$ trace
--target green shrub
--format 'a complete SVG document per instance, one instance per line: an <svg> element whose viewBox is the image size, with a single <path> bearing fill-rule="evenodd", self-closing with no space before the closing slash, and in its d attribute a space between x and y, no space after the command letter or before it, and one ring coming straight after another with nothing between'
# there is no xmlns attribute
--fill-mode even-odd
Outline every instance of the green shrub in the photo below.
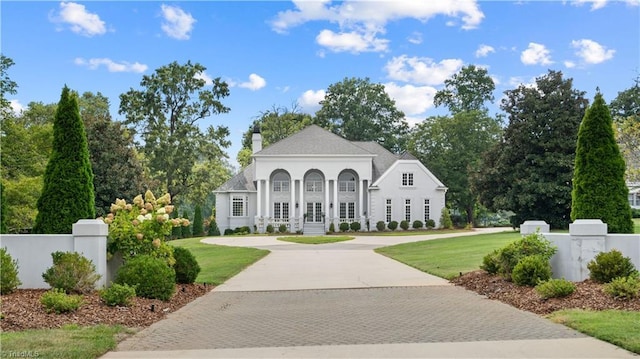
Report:
<svg viewBox="0 0 640 359"><path fill-rule="evenodd" d="M335 231L335 224L332 222L331 222L329 227L329 231L330 233L334 233Z"/></svg>
<svg viewBox="0 0 640 359"><path fill-rule="evenodd" d="M233 235L234 234L234 230L230 228L226 228L228 229L225 229L224 234L225 236L229 235ZM269 228L270 227L267 227L267 232ZM273 228L272 229L273 231Z"/></svg>
<svg viewBox="0 0 640 359"><path fill-rule="evenodd" d="M404 220L400 222L400 227L404 230L408 230L409 226L409 221Z"/></svg>
<svg viewBox="0 0 640 359"><path fill-rule="evenodd" d="M189 284L194 283L201 269L194 255L188 249L181 247L174 247L174 257L176 261L174 267L176 278L176 282L182 284Z"/></svg>
<svg viewBox="0 0 640 359"><path fill-rule="evenodd" d="M42 275L43 279L47 283L53 288L57 288L61 289L67 293L75 292L76 293L90 293L94 288L95 283L102 276L95 272L95 265L87 258L76 252L62 252L58 251L51 254L53 261L53 266L47 269Z"/></svg>
<svg viewBox="0 0 640 359"><path fill-rule="evenodd" d="M287 226L286 224L280 224L279 227L279 232L282 233L286 233L288 231Z"/></svg>
<svg viewBox="0 0 640 359"><path fill-rule="evenodd" d="M207 235L212 236L220 236L220 231L215 220L216 219L212 219L209 224L208 228Z"/></svg>
<svg viewBox="0 0 640 359"><path fill-rule="evenodd" d="M640 281L637 276L628 276L626 277L620 277L614 278L611 282L604 285L603 290L608 294L616 298L629 300L637 297L640 291Z"/></svg>
<svg viewBox="0 0 640 359"><path fill-rule="evenodd" d="M248 234L251 232L249 226L241 226L243 227L239 227L235 228L234 233L234 234L243 235Z"/></svg>
<svg viewBox="0 0 640 359"><path fill-rule="evenodd" d="M131 305L132 300L136 295L135 287L130 286L126 284L122 284L112 283L112 285L108 288L100 291L100 297L105 304L109 306L127 306Z"/></svg>
<svg viewBox="0 0 640 359"><path fill-rule="evenodd" d="M593 260L588 263L587 267L590 271L590 278L599 283L607 283L618 277L638 276L639 275L629 257L624 257L620 251L614 249L608 252L600 252Z"/></svg>
<svg viewBox="0 0 640 359"><path fill-rule="evenodd" d="M533 255L522 258L513 269L511 277L514 283L520 286L535 286L541 282L549 280L552 274L551 267L548 259L540 255Z"/></svg>
<svg viewBox="0 0 640 359"><path fill-rule="evenodd" d="M557 250L541 233L537 232L525 236L521 239L515 241L502 248L499 252L499 264L500 266L499 273L510 279L512 271L521 259L528 256L536 255L540 255L548 261Z"/></svg>
<svg viewBox="0 0 640 359"><path fill-rule="evenodd" d="M398 226L398 222L396 221L392 221L388 223L387 227L392 231L394 231Z"/></svg>
<svg viewBox="0 0 640 359"><path fill-rule="evenodd" d="M168 266L165 260L146 255L141 255L128 260L125 264L118 269L114 283L127 284L135 287L138 296L152 299L169 300L175 291L176 274L174 269Z"/></svg>
<svg viewBox="0 0 640 359"><path fill-rule="evenodd" d="M443 229L452 229L453 227L453 222L450 213L449 209L447 207L443 207L441 214L440 222Z"/></svg>
<svg viewBox="0 0 640 359"><path fill-rule="evenodd" d="M192 237L193 233L192 232L192 224L188 224L190 225L184 225L180 227L181 229L181 238L188 238ZM189 212L185 210L184 212L183 210L182 218L189 219Z"/></svg>
<svg viewBox="0 0 640 359"><path fill-rule="evenodd" d="M425 226L429 229L432 229L436 227L436 225L435 220L431 219L430 219L425 222Z"/></svg>
<svg viewBox="0 0 640 359"><path fill-rule="evenodd" d="M350 226L349 223L345 222L341 222L343 223L340 223L339 228L341 232L345 232L349 230Z"/></svg>
<svg viewBox="0 0 640 359"><path fill-rule="evenodd" d="M18 265L17 261L13 259L9 253L8 253L6 248L0 248L0 294L8 294L14 291L21 283L18 277Z"/></svg>
<svg viewBox="0 0 640 359"><path fill-rule="evenodd" d="M274 233L274 229L273 225L269 224L270 225L267 225L266 229L267 233L271 234Z"/></svg>
<svg viewBox="0 0 640 359"><path fill-rule="evenodd" d="M194 238L195 237L199 237L204 236L204 221L202 213L202 210L200 205L196 205L195 209L194 210L194 220L192 226L192 230Z"/></svg>
<svg viewBox="0 0 640 359"><path fill-rule="evenodd" d="M500 262L500 258L501 250L497 249L483 257L483 263L480 268L493 275L498 274L501 268Z"/></svg>
<svg viewBox="0 0 640 359"><path fill-rule="evenodd" d="M544 299L560 297L564 297L571 294L575 291L576 287L574 283L563 278L564 279L550 279L546 281L539 283L535 288L536 292Z"/></svg>
<svg viewBox="0 0 640 359"><path fill-rule="evenodd" d="M40 301L44 307L48 314L54 312L58 314L77 310L83 304L82 296L78 295L67 295L64 290L59 288L54 288L42 294Z"/></svg>
<svg viewBox="0 0 640 359"><path fill-rule="evenodd" d="M361 229L361 225L360 222L352 222L350 225L350 229L353 231L359 231Z"/></svg>
<svg viewBox="0 0 640 359"><path fill-rule="evenodd" d="M412 225L412 228L415 229L420 229L424 227L423 222L419 220L415 220Z"/></svg>
<svg viewBox="0 0 640 359"><path fill-rule="evenodd" d="M385 222L383 221L378 221L376 224L376 229L379 231L384 231L386 226Z"/></svg>

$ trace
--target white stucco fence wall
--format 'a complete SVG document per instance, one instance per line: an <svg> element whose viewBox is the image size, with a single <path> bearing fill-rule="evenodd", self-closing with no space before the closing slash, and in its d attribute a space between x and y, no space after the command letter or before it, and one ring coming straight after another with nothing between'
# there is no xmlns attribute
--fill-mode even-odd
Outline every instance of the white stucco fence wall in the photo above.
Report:
<svg viewBox="0 0 640 359"><path fill-rule="evenodd" d="M4 234L0 236L0 247L5 248L12 258L18 262L18 277L22 283L18 288L27 289L51 288L42 278L42 274L53 265L51 253L58 251L67 252L78 252L91 261L95 265L97 273L101 275L100 279L96 282L96 288L103 288L108 282L109 278L107 266L107 252L106 247L108 231L108 225L101 220L91 219L83 219L73 224L72 234L52 235L20 235Z"/></svg>
<svg viewBox="0 0 640 359"><path fill-rule="evenodd" d="M625 257L629 257L636 268L640 270L640 234L607 234L607 225L600 220L582 219L570 224L569 233L550 233L549 225L542 221L527 221L520 226L520 232L524 235L536 232L539 229L543 236L559 249L551 259L551 264L554 278L564 278L571 281L582 281L590 277L587 264L594 259L597 254L615 249L621 252Z"/></svg>

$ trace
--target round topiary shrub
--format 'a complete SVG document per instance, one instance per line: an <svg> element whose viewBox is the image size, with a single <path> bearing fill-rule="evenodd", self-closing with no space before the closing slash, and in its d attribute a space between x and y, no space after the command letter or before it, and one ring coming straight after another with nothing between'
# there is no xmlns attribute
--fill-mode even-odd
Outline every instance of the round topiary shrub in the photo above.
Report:
<svg viewBox="0 0 640 359"><path fill-rule="evenodd" d="M378 221L376 224L376 229L379 231L384 231L386 227L386 225L384 221Z"/></svg>
<svg viewBox="0 0 640 359"><path fill-rule="evenodd" d="M0 294L8 294L14 291L21 283L18 277L18 265L17 261L13 259L9 253L8 253L6 248L0 248Z"/></svg>
<svg viewBox="0 0 640 359"><path fill-rule="evenodd" d="M348 231L350 227L349 223L345 222L341 222L343 223L340 223L339 228L341 232L346 232Z"/></svg>
<svg viewBox="0 0 640 359"><path fill-rule="evenodd" d="M147 255L141 255L128 260L117 272L116 277L114 282L120 284L127 284L134 287L138 296L152 299L169 300L175 291L176 274L174 269L168 266L165 260Z"/></svg>
<svg viewBox="0 0 640 359"><path fill-rule="evenodd" d="M329 228L329 233L334 233L335 231L335 224L332 222L331 221Z"/></svg>
<svg viewBox="0 0 640 359"><path fill-rule="evenodd" d="M637 276L638 274L634 266L629 257L624 257L620 251L614 249L608 252L602 252L595 256L594 260L590 261L587 266L590 271L590 278L599 283L609 283L615 278L620 277Z"/></svg>
<svg viewBox="0 0 640 359"><path fill-rule="evenodd" d="M233 235L235 233L233 229L229 228L227 228L226 230L225 228L224 234L225 236L229 235Z"/></svg>
<svg viewBox="0 0 640 359"><path fill-rule="evenodd" d="M388 228L392 231L394 231L398 226L398 222L396 221L392 221L388 223Z"/></svg>
<svg viewBox="0 0 640 359"><path fill-rule="evenodd" d="M173 268L174 268L176 277L176 282L182 284L189 284L194 283L201 269L195 257L188 249L180 247L174 247L174 257L176 261Z"/></svg>
<svg viewBox="0 0 640 359"><path fill-rule="evenodd" d="M424 227L423 222L419 220L415 220L412 225L412 228L415 229L420 229Z"/></svg>
<svg viewBox="0 0 640 359"><path fill-rule="evenodd" d="M280 233L286 233L288 231L287 226L286 224L280 224L278 229Z"/></svg>
<svg viewBox="0 0 640 359"><path fill-rule="evenodd" d="M350 229L353 231L359 231L361 228L361 224L358 222L352 222L350 225Z"/></svg>
<svg viewBox="0 0 640 359"><path fill-rule="evenodd" d="M535 286L541 282L549 280L552 274L551 267L548 259L540 255L523 257L513 269L511 277L514 283L520 286Z"/></svg>
<svg viewBox="0 0 640 359"><path fill-rule="evenodd" d="M271 234L274 233L274 229L273 225L269 224L270 225L267 225L266 229L267 233Z"/></svg>
<svg viewBox="0 0 640 359"><path fill-rule="evenodd" d="M112 283L112 285L108 288L100 291L99 295L102 300L106 305L111 306L129 306L136 295L135 288L126 284L122 284Z"/></svg>
<svg viewBox="0 0 640 359"><path fill-rule="evenodd" d="M409 222L405 220L404 220L400 222L400 227L404 230L408 230L409 226Z"/></svg>
<svg viewBox="0 0 640 359"><path fill-rule="evenodd" d="M436 227L436 225L435 220L431 219L430 219L425 222L425 226L429 229L432 229Z"/></svg>
<svg viewBox="0 0 640 359"><path fill-rule="evenodd" d="M501 250L498 249L484 256L482 265L479 267L484 270L490 274L494 275L499 273L501 267L500 260Z"/></svg>

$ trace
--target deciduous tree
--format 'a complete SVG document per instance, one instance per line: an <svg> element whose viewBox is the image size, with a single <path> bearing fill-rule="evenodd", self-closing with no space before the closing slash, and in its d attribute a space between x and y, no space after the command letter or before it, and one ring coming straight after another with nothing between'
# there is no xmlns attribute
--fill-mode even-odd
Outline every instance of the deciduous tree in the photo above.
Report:
<svg viewBox="0 0 640 359"><path fill-rule="evenodd" d="M189 61L182 66L176 62L160 67L151 75L144 75L140 85L145 89L141 90L131 89L126 93L120 95L119 113L126 116L125 123L134 126L143 143L140 150L148 164L152 178L161 181L164 190L169 192L174 200L180 195L184 195L197 182L194 178L194 167L198 162L216 163L228 156L223 150L231 144L227 139L230 130L224 126L210 126L203 132L197 122L212 115L226 113L231 110L220 101L229 95L228 84L219 78L213 79L210 85L203 78L206 68L198 63L193 64Z"/></svg>
<svg viewBox="0 0 640 359"><path fill-rule="evenodd" d="M483 164L474 176L473 187L479 195L481 203L492 210L509 210L515 213L511 223L516 227L526 220L544 220L555 228L567 228L570 220L571 204L571 186L575 156L575 147L578 129L588 103L584 96L584 92L574 89L572 79L564 79L561 72L549 71L546 75L536 78L535 85L521 85L513 90L506 91L501 107L507 114L509 122L501 141L485 154Z"/></svg>
<svg viewBox="0 0 640 359"><path fill-rule="evenodd" d="M628 181L636 182L640 181L640 77L635 79L635 84L630 88L620 92L611 103L610 107L613 118L613 123L617 142L624 157L626 165L626 177Z"/></svg>
<svg viewBox="0 0 640 359"><path fill-rule="evenodd" d="M37 202L38 212L34 227L34 233L71 233L72 225L80 219L95 218L95 213L93 183L93 177L84 127L78 108L77 95L65 86L62 91L61 97L57 107L53 127L53 144L51 156L45 170L43 190Z"/></svg>
<svg viewBox="0 0 640 359"><path fill-rule="evenodd" d="M373 83L367 78L345 78L343 81L330 85L323 100L319 102L322 108L316 113L316 123L351 141L374 141L391 151L397 153L406 150L406 141L409 129L408 125L404 117L404 113L396 108L395 103L386 92L382 84Z"/></svg>
<svg viewBox="0 0 640 359"><path fill-rule="evenodd" d="M450 112L454 114L466 111L487 111L485 104L487 101L492 102L494 101L493 91L495 90L495 85L493 80L488 74L487 70L473 65L469 65L464 67L450 78L445 81L445 87L441 90L437 91L434 100L434 105L439 106L443 105L449 108Z"/></svg>
<svg viewBox="0 0 640 359"><path fill-rule="evenodd" d="M597 93L593 103L587 110L579 129L578 135L573 182L571 219L600 219L607 224L609 233L633 233L633 224L630 206L628 200L628 189L625 183L625 162L615 141L612 125L611 113L601 94Z"/></svg>

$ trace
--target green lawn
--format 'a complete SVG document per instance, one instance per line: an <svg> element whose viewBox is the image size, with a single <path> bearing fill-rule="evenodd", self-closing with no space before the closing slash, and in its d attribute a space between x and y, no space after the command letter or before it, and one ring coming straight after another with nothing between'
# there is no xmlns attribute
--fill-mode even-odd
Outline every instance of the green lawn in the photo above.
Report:
<svg viewBox="0 0 640 359"><path fill-rule="evenodd" d="M640 218L635 218L634 221L634 233L636 234L640 234Z"/></svg>
<svg viewBox="0 0 640 359"><path fill-rule="evenodd" d="M322 244L346 241L354 239L354 237L350 236L337 236L331 235L333 236L298 236L280 237L276 239L283 241L302 244Z"/></svg>
<svg viewBox="0 0 640 359"><path fill-rule="evenodd" d="M96 358L101 356L109 350L115 349L117 343L116 336L132 333L132 331L121 326L109 326L101 325L90 327L80 327L72 324L59 329L41 330L29 330L18 332L0 332L2 344L0 358L59 358L82 359Z"/></svg>
<svg viewBox="0 0 640 359"><path fill-rule="evenodd" d="M451 233L459 233L468 232L471 230L463 229L438 229L424 230L407 230L397 229L394 231L384 230L386 231L379 232L374 229L370 232L358 232L353 234L357 235L376 236L403 236L426 235L446 234Z"/></svg>
<svg viewBox="0 0 640 359"><path fill-rule="evenodd" d="M590 311L575 309L558 311L553 313L548 317L553 321L570 327L588 335L614 344L637 354L640 354L640 312L611 310L603 311Z"/></svg>
<svg viewBox="0 0 640 359"><path fill-rule="evenodd" d="M428 273L448 279L458 276L460 272L464 273L479 269L484 256L492 251L520 238L520 233L506 229L506 232L449 238L431 240L397 245L376 249L377 252Z"/></svg>
<svg viewBox="0 0 640 359"><path fill-rule="evenodd" d="M224 282L255 262L267 255L269 251L260 249L239 247L224 246L201 243L202 238L188 238L168 242L169 244L189 249L196 259L201 268L201 272L196 279L196 282L218 285Z"/></svg>

